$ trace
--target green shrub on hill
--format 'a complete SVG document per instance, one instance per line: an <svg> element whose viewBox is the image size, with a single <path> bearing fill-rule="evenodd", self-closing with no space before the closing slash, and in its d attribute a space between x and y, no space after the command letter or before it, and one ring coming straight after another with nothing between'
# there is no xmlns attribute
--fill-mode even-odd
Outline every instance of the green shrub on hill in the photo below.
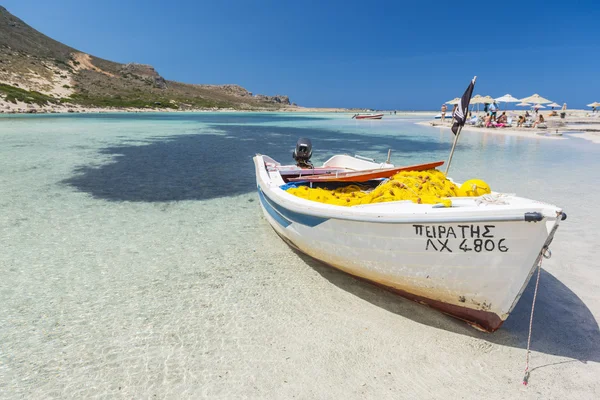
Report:
<svg viewBox="0 0 600 400"><path fill-rule="evenodd" d="M175 104L173 104L166 100L143 98L123 98L123 96L119 95L111 97L107 97L95 96L82 93L78 93L71 95L72 102L85 106L105 107L126 108L167 108L176 109L179 107Z"/></svg>
<svg viewBox="0 0 600 400"><path fill-rule="evenodd" d="M36 91L29 91L13 86L4 84L0 84L0 93L4 95L7 101L15 104L19 101L29 104L37 104L41 106L50 103L56 103L58 100L50 96L45 95Z"/></svg>
<svg viewBox="0 0 600 400"><path fill-rule="evenodd" d="M150 94L137 91L132 91L135 93L124 93L119 95L109 96L100 96L88 93L79 92L71 95L70 101L85 106L126 108L160 108L164 109L209 108L225 108L232 107L232 104L224 101L216 101L199 98L177 98L171 99L158 96L155 97Z"/></svg>

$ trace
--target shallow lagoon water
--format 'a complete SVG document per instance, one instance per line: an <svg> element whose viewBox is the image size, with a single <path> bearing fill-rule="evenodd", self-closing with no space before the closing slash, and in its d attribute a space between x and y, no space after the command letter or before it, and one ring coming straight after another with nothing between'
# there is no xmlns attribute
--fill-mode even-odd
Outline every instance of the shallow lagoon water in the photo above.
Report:
<svg viewBox="0 0 600 400"><path fill-rule="evenodd" d="M312 138L315 163L338 153L358 154L384 161L391 147L393 162L399 165L446 159L454 136L449 131L416 125L412 115L385 116L382 121L357 121L340 114L176 113L21 116L0 118L0 243L0 398L89 398L100 397L321 398L471 397L502 398L520 395L533 285L500 331L492 335L480 333L453 319L349 277L294 252L282 242L263 219L256 197L252 156L259 152L288 163L297 138ZM585 398L598 397L600 368L600 305L597 252L599 217L593 206L599 194L600 146L568 135L564 141L466 132L461 136L450 174L456 181L483 177L495 190L515 193L562 206L570 217L561 226L552 245L553 257L544 262L534 322L531 386L524 396L554 398L564 393Z"/></svg>

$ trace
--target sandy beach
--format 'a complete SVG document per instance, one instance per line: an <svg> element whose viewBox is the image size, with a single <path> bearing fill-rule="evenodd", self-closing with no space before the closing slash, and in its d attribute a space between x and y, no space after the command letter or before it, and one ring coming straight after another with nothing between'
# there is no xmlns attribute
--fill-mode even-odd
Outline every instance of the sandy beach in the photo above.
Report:
<svg viewBox="0 0 600 400"><path fill-rule="evenodd" d="M566 133L596 143L600 143L600 113L592 113L586 110L569 110L564 120L556 116L548 116L548 113L544 113L546 120L546 128L532 128L516 127L515 121L512 127L493 128L477 127L466 124L461 131L465 132L474 132L498 135L525 137L533 137L554 140L560 140L565 139L564 134ZM432 119L416 122L420 125L436 127L442 129L450 129L451 125L451 119L447 118L443 123L438 119ZM524 114L524 112L508 113L513 115L513 120L516 120L518 115Z"/></svg>
<svg viewBox="0 0 600 400"><path fill-rule="evenodd" d="M120 108L110 107L106 108L100 107L88 107L76 104L53 104L41 105L33 103L29 104L21 101L10 102L0 96L0 114L38 114L71 113L120 113L124 112L129 113L158 112L239 112L250 111L254 112L258 111L279 112L295 112L299 113L308 112L333 113L340 113L344 112L349 113L358 111L341 108L322 108L312 107L290 106L283 107L276 109L271 108L246 110L240 110L232 108L188 108L179 110L170 108Z"/></svg>

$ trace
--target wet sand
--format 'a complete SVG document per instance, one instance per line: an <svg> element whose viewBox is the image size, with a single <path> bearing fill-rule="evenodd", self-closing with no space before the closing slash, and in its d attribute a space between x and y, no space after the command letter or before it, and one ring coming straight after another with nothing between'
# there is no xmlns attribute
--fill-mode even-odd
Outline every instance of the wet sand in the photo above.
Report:
<svg viewBox="0 0 600 400"><path fill-rule="evenodd" d="M500 190L508 190L563 206L569 217L561 226L552 245L553 258L544 261L533 326L530 385L522 386L533 283L503 327L494 334L481 333L456 320L351 277L294 252L272 230L262 216L253 186L251 157L258 147L285 160L294 138L309 131L319 147L322 135L337 152L373 143L364 154L385 158L387 145L395 147L394 160L405 161L402 151L429 159L446 154L451 133L440 138L412 122L384 125L294 120L284 123L203 124L184 116L145 116L137 118L43 117L2 119L0 159L0 242L0 398L342 398L591 399L600 397L600 284L596 251L600 215L589 207L589 201L600 195L596 180L600 147L581 140L505 142L466 136L455 156L454 176L461 180L477 171ZM234 166L223 172L230 181L208 180L214 174L199 174L213 164L213 155L225 154ZM340 135L354 126L364 129L364 134ZM321 162L329 153L317 148ZM364 128L378 126L382 133ZM219 123L225 116L210 117Z"/></svg>

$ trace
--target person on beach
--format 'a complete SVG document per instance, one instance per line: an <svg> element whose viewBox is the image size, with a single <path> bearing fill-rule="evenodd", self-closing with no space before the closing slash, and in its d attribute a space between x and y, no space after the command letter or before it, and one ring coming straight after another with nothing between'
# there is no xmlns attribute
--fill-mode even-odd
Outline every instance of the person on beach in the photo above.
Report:
<svg viewBox="0 0 600 400"><path fill-rule="evenodd" d="M488 128L492 126L492 118L490 114L491 113L486 113L486 115L484 119L484 125L487 129Z"/></svg>
<svg viewBox="0 0 600 400"><path fill-rule="evenodd" d="M496 102L494 101L495 102L491 104L489 108L490 113L491 111L491 116L495 118L496 117L498 108Z"/></svg>
<svg viewBox="0 0 600 400"><path fill-rule="evenodd" d="M525 116L521 115L520 115L517 123L517 127L523 127L523 123L524 124L526 119Z"/></svg>
<svg viewBox="0 0 600 400"><path fill-rule="evenodd" d="M507 124L507 119L506 112L503 112L499 118L498 116L498 123L503 125Z"/></svg>
<svg viewBox="0 0 600 400"><path fill-rule="evenodd" d="M441 122L444 123L446 111L447 111L447 107L446 104L443 104L441 107Z"/></svg>
<svg viewBox="0 0 600 400"><path fill-rule="evenodd" d="M544 118L542 114L539 114L539 116L538 120L535 121L532 126L533 127L535 128L537 125L544 123Z"/></svg>
<svg viewBox="0 0 600 400"><path fill-rule="evenodd" d="M492 116L492 126L494 127L501 128L506 126L507 124L507 118L504 111L504 113L501 116L497 118L494 116Z"/></svg>
<svg viewBox="0 0 600 400"><path fill-rule="evenodd" d="M453 107L451 115L452 117L452 122L454 121L455 117L456 110L458 109L458 104L454 104Z"/></svg>

